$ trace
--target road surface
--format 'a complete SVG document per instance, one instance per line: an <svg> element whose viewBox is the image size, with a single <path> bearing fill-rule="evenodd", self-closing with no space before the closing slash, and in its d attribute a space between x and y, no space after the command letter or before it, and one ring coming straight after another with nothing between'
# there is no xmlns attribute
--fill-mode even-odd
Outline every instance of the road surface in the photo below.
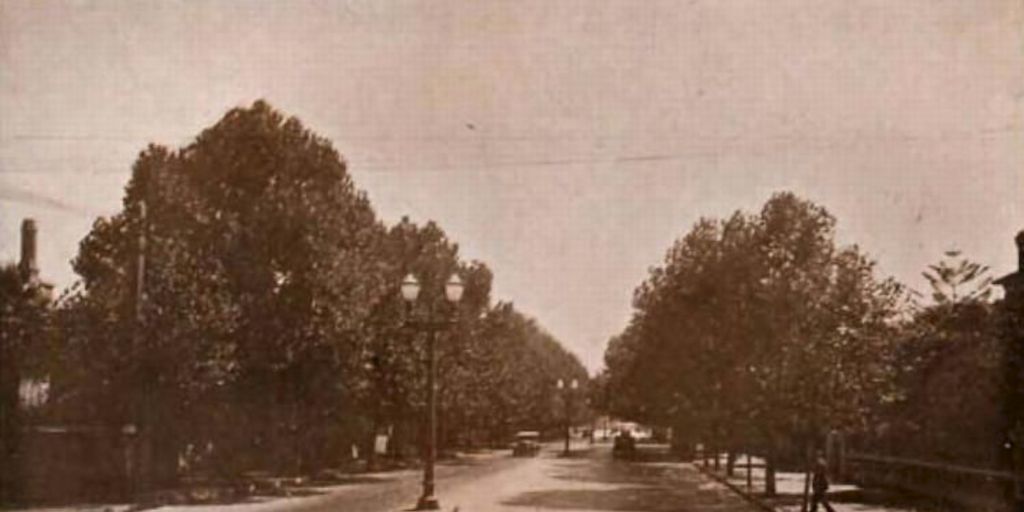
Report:
<svg viewBox="0 0 1024 512"><path fill-rule="evenodd" d="M534 458L513 458L506 452L465 458L438 466L437 493L443 511L475 512L490 511L615 511L660 512L664 511L751 512L756 510L723 486L708 479L690 465L676 462L629 462L612 459L608 445L590 448L579 447L572 458L561 458L553 445ZM291 512L393 512L411 509L419 495L421 474L416 470L356 476L347 484L313 490L310 496L270 500L264 502L212 507L163 507L160 512L204 512L209 509L230 512L286 511Z"/></svg>

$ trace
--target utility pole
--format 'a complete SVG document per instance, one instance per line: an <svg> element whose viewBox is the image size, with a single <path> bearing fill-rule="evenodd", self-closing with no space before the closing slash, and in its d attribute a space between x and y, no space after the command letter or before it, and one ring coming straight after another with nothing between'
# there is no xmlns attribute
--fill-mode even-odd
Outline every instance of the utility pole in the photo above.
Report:
<svg viewBox="0 0 1024 512"><path fill-rule="evenodd" d="M142 326L144 322L143 301L144 301L145 285L146 252L147 238L146 234L147 228L147 206L144 199L139 201L139 209L140 225L137 243L137 256L135 268L134 310L135 318L135 338L136 346L142 340Z"/></svg>
<svg viewBox="0 0 1024 512"><path fill-rule="evenodd" d="M134 473L129 475L131 482L133 498L137 501L142 493L147 492L151 484L152 470L152 452L148 401L151 397L147 396L149 391L148 358L144 352L143 348L145 317L144 313L147 236L148 224L146 199L139 200L139 224L133 293L133 344L132 349L135 361L134 418L137 424L133 430L136 437L133 441L135 445L129 464Z"/></svg>

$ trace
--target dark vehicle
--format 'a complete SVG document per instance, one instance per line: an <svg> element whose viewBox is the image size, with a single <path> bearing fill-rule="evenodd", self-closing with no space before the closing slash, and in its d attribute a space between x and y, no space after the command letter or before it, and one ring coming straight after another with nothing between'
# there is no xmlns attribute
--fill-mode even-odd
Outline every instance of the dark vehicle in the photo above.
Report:
<svg viewBox="0 0 1024 512"><path fill-rule="evenodd" d="M614 438L612 454L614 458L629 459L634 457L636 453L635 439L633 437L630 432L627 431L622 433Z"/></svg>
<svg viewBox="0 0 1024 512"><path fill-rule="evenodd" d="M512 449L513 455L518 457L527 456L534 456L538 454L540 450L540 445L539 440L540 436L539 432L533 431L521 431L516 434L516 439L513 443Z"/></svg>

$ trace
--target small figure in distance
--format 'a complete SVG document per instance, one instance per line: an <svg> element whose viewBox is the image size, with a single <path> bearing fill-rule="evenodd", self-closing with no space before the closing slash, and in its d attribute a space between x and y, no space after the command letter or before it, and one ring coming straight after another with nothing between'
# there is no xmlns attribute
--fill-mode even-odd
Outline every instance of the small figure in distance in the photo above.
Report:
<svg viewBox="0 0 1024 512"><path fill-rule="evenodd" d="M812 482L812 487L811 512L817 512L819 503L823 505L826 511L831 512L836 512L827 500L827 491L829 487L828 472L827 464L820 451L817 455L813 471Z"/></svg>

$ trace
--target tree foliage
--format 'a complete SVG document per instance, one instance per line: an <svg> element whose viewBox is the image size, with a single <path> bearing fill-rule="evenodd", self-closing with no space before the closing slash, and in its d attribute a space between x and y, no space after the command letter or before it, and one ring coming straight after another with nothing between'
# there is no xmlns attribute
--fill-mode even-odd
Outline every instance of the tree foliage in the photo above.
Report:
<svg viewBox="0 0 1024 512"><path fill-rule="evenodd" d="M678 431L708 443L743 444L770 454L782 449L786 444L811 439L830 428L862 425L886 393L890 327L903 291L895 282L874 277L874 263L855 247L838 247L834 241L835 219L823 208L786 192L772 197L757 216L739 212L724 220L702 219L668 251L664 265L653 269L634 294L634 317L625 331L610 342L606 360L616 411L676 426Z"/></svg>
<svg viewBox="0 0 1024 512"><path fill-rule="evenodd" d="M863 450L989 466L1007 465L1010 447L1024 439L1020 410L1022 392L1021 305L1010 298L993 304L988 267L952 251L922 274L933 288L929 303L922 306L896 281L876 277L875 264L855 246L838 246L835 241L836 220L823 208L787 192L774 195L756 215L739 212L724 220L702 219L669 249L663 265L653 268L634 293L634 314L628 326L610 341L605 355L608 407L619 414L649 422L674 426L677 440L759 451L769 456L769 465L780 455L800 456L806 443L820 442L826 432L838 430L853 434Z"/></svg>
<svg viewBox="0 0 1024 512"><path fill-rule="evenodd" d="M1003 404L1012 394L1007 387L1005 368L1011 353L1006 350L1013 346L1005 329L1013 324L1009 306L990 303L991 289L988 268L964 257L957 251L948 251L943 261L929 266L924 274L933 288L931 303L915 309L914 314L900 326L895 372L897 391L894 402L884 411L887 428L879 440L893 453L987 466L998 465L1002 453L1007 419Z"/></svg>
<svg viewBox="0 0 1024 512"><path fill-rule="evenodd" d="M424 335L409 327L409 318L442 313L458 319L438 342L442 425L450 442L469 440L472 428L491 429L477 437L496 437L518 421L550 421L551 414L534 406L546 403L542 386L557 374L584 373L581 365L542 330L506 304L490 305L491 270L484 263L460 261L457 247L433 221L419 226L406 219L390 228L378 219L365 193L356 189L345 163L329 142L259 101L250 108L235 108L181 150L150 146L136 160L120 213L96 221L73 264L81 280L60 303L56 320L64 348L58 397L64 419L116 425L139 422L167 448L166 459L176 461L189 445L202 448L207 464L225 473L255 468L308 472L343 460L353 442L363 444L385 425L416 447L424 413ZM441 311L443 282L454 272L467 284L457 311ZM406 273L416 274L423 286L421 297L412 309L401 300L397 287ZM143 296L135 295L141 253Z"/></svg>
<svg viewBox="0 0 1024 512"><path fill-rule="evenodd" d="M931 299L938 304L955 304L961 302L975 302L988 300L992 294L992 278L988 275L989 267L970 260L962 256L961 251L952 250L945 253L946 258L936 264L928 265L928 270L922 273L932 289Z"/></svg>
<svg viewBox="0 0 1024 512"><path fill-rule="evenodd" d="M45 286L26 278L16 265L5 265L0 268L0 504L17 498L17 480L23 454L19 444L25 411L21 404L19 390L22 380L44 376L49 370L49 356L55 350L50 328L51 323L49 290Z"/></svg>

